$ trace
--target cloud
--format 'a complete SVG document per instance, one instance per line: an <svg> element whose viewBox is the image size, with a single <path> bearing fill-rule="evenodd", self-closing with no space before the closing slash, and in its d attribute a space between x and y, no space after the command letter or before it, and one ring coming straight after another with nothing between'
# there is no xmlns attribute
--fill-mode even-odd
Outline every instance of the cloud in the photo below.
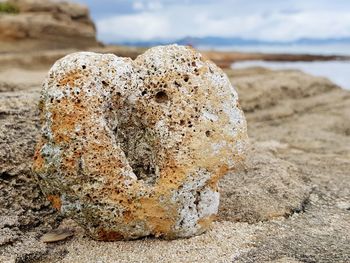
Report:
<svg viewBox="0 0 350 263"><path fill-rule="evenodd" d="M98 32L100 39L112 42L118 40L133 40L137 39L148 40L155 38L164 37L164 33L163 35L162 32L169 32L169 20L164 16L159 15L155 15L148 13L142 13L134 15L129 15L117 16L102 20L97 22Z"/></svg>
<svg viewBox="0 0 350 263"><path fill-rule="evenodd" d="M188 36L210 36L237 37L257 39L286 41L304 37L313 38L345 37L350 36L350 2L343 0L328 1L324 0L287 0L283 1L271 0L262 1L254 0L248 2L244 0L223 0L219 1L209 0L198 1L192 0L162 0L137 0L128 2L132 10L124 13L111 14L97 18L98 35L101 40L109 42L131 40L147 40L156 38L171 39L176 39ZM126 4L126 1L118 0L117 2Z"/></svg>
<svg viewBox="0 0 350 263"><path fill-rule="evenodd" d="M138 1L133 1L132 4L133 8L138 11L156 11L161 10L163 6L161 2L159 1L154 1L156 0L150 1L146 1L136 0Z"/></svg>
<svg viewBox="0 0 350 263"><path fill-rule="evenodd" d="M141 1L134 1L132 5L135 10L144 10L144 3Z"/></svg>

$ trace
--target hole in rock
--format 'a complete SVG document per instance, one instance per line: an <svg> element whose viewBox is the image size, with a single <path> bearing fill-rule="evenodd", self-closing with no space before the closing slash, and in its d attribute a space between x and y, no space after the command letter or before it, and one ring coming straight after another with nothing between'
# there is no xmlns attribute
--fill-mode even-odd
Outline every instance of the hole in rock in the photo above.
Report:
<svg viewBox="0 0 350 263"><path fill-rule="evenodd" d="M167 92L161 91L160 91L156 93L155 97L155 101L158 103L164 103L168 101L168 99L169 99L167 94L165 93Z"/></svg>
<svg viewBox="0 0 350 263"><path fill-rule="evenodd" d="M158 157L158 141L153 130L144 124L144 114L133 111L126 110L134 107L124 102L121 109L109 109L112 111L107 120L108 125L113 132L117 143L124 153L128 163L139 180L143 180L147 184L153 185L159 177L159 168L157 164Z"/></svg>
<svg viewBox="0 0 350 263"><path fill-rule="evenodd" d="M174 85L177 87L181 87L181 85L176 81L174 81Z"/></svg>
<svg viewBox="0 0 350 263"><path fill-rule="evenodd" d="M12 177L9 173L5 172L1 172L3 173L0 173L0 179L7 181L9 181Z"/></svg>

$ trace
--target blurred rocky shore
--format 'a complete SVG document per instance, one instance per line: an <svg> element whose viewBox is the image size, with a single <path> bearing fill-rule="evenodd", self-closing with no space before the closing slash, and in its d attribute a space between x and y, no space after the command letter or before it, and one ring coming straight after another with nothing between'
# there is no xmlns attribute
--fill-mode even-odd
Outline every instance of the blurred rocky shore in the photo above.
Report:
<svg viewBox="0 0 350 263"><path fill-rule="evenodd" d="M52 1L38 0L10 0L5 2L0 2L0 6L5 6L0 11L0 53L39 51L50 49L75 48L83 48L100 45L96 39L96 29L94 24L90 17L88 7L76 3Z"/></svg>

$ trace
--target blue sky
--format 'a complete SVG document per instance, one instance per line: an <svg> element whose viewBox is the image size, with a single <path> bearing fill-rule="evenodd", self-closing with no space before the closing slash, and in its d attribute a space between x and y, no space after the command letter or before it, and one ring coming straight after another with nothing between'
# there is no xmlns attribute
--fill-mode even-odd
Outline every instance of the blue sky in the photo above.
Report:
<svg viewBox="0 0 350 263"><path fill-rule="evenodd" d="M168 39L172 40L188 36L202 37L207 36L236 37L275 41L287 41L305 37L310 38L327 38L350 37L350 0L74 0L89 6L97 26L99 39L106 42L114 42L134 40Z"/></svg>

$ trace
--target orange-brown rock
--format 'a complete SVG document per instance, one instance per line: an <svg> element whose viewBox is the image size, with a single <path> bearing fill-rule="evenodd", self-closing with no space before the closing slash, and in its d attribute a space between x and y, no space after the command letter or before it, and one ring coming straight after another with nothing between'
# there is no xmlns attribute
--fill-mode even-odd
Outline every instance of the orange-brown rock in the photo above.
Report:
<svg viewBox="0 0 350 263"><path fill-rule="evenodd" d="M234 170L241 161L247 144L247 135L245 118L239 106L237 94L224 73L210 61L203 61L200 54L189 48L173 45L152 48L136 59L120 58L110 54L76 53L59 60L51 69L43 85L41 103L42 132L35 156L34 169L43 191L60 211L80 223L94 239L105 240L130 239L151 235L167 238L186 237L201 233L208 229L217 212L219 203L218 180L227 173Z"/></svg>

